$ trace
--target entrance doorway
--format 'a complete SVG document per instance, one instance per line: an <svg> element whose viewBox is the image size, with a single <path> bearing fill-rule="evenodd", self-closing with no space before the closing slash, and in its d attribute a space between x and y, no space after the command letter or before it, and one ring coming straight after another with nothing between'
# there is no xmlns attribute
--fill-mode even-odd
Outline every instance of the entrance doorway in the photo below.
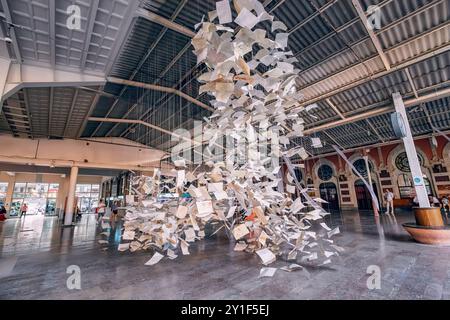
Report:
<svg viewBox="0 0 450 320"><path fill-rule="evenodd" d="M11 217L20 215L20 209L24 202L28 207L27 215L55 215L56 200L59 189L59 184L47 183L15 183L14 188L13 197L9 214Z"/></svg>
<svg viewBox="0 0 450 320"><path fill-rule="evenodd" d="M329 203L323 203L322 206L325 210L330 211L335 211L339 210L339 202L336 185L335 184L331 182L326 182L328 183L324 183L320 184L319 188L320 192L320 195L322 199L327 201Z"/></svg>
<svg viewBox="0 0 450 320"><path fill-rule="evenodd" d="M355 189L358 207L359 210L373 210L372 201L372 199L369 191L366 186L362 180L357 180L355 183ZM379 199L377 189L375 183L373 183L372 186L377 199Z"/></svg>

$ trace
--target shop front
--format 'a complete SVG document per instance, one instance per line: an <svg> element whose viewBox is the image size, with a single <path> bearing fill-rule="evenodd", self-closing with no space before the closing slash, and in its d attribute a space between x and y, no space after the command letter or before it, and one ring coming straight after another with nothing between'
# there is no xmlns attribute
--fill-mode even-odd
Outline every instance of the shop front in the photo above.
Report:
<svg viewBox="0 0 450 320"><path fill-rule="evenodd" d="M15 183L9 216L12 217L20 215L20 209L24 203L28 206L27 215L45 215L49 216L56 215L56 204L59 188L59 184L55 183Z"/></svg>

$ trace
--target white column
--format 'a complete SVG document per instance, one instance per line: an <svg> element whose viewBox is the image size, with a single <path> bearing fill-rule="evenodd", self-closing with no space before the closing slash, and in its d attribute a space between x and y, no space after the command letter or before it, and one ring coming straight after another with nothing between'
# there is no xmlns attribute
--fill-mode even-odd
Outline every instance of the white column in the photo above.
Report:
<svg viewBox="0 0 450 320"><path fill-rule="evenodd" d="M13 176L9 176L8 179L8 185L5 202L5 207L8 213L7 217L9 217L11 206L13 198L13 195L15 183L15 175Z"/></svg>
<svg viewBox="0 0 450 320"><path fill-rule="evenodd" d="M74 208L75 194L76 186L78 171L78 167L73 166L70 173L69 184L67 200L65 211L64 226L68 226L72 225L73 216L74 212Z"/></svg>
<svg viewBox="0 0 450 320"><path fill-rule="evenodd" d="M424 208L429 208L430 206L427 193L424 182L423 176L417 154L408 119L403 100L400 93L393 93L393 100L396 112L397 112L401 115L403 119L406 136L402 138L407 156L417 197L419 203L419 207Z"/></svg>
<svg viewBox="0 0 450 320"><path fill-rule="evenodd" d="M368 156L366 155L362 158L364 158L367 172L368 177L368 181L370 188L374 189L373 188L373 186L372 181L370 168L368 160ZM372 205L374 212L375 216L378 216L379 214L377 207L376 203L375 205L373 198L372 200Z"/></svg>

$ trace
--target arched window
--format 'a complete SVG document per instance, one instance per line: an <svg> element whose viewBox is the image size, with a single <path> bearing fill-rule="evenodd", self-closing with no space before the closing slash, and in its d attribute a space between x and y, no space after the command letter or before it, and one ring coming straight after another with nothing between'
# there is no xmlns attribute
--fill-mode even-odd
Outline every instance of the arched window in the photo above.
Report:
<svg viewBox="0 0 450 320"><path fill-rule="evenodd" d="M353 162L353 165L360 175L364 177L367 177L367 170L366 163L364 159L358 159ZM368 161L369 165L370 171L373 171L373 167L370 161ZM355 171L354 174L356 174Z"/></svg>
<svg viewBox="0 0 450 320"><path fill-rule="evenodd" d="M410 174L399 174L397 179L398 189L399 187L400 198L413 198L414 196L414 185ZM428 195L433 195L431 184L428 178L424 176L424 184Z"/></svg>
<svg viewBox="0 0 450 320"><path fill-rule="evenodd" d="M330 180L333 175L333 171L332 167L326 164L324 164L320 166L318 170L318 176L322 181L326 181Z"/></svg>
<svg viewBox="0 0 450 320"><path fill-rule="evenodd" d="M395 159L395 165L397 168L399 170L403 172L410 172L410 168L406 152L400 152ZM425 161L424 160L423 156L419 153L417 153L419 162L421 166L424 166Z"/></svg>
<svg viewBox="0 0 450 320"><path fill-rule="evenodd" d="M297 179L300 183L303 179L303 175L302 172L299 168L295 168L294 171Z"/></svg>

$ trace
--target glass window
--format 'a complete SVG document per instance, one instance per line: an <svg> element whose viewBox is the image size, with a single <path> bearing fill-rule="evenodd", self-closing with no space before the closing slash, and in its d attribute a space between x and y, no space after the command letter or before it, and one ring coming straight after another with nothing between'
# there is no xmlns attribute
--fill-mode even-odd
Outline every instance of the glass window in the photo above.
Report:
<svg viewBox="0 0 450 320"><path fill-rule="evenodd" d="M36 214L55 214L56 200L59 189L59 184L37 183L16 183L14 186L13 201L10 210L10 216L16 216L20 214L20 207L25 202L28 206L28 210L27 214L33 215Z"/></svg>
<svg viewBox="0 0 450 320"><path fill-rule="evenodd" d="M6 196L8 185L8 183L4 183L0 182L0 204L3 205L4 205L6 200Z"/></svg>
<svg viewBox="0 0 450 320"><path fill-rule="evenodd" d="M26 183L15 183L14 189L14 193L25 193L26 185Z"/></svg>
<svg viewBox="0 0 450 320"><path fill-rule="evenodd" d="M6 194L8 186L8 183L6 183L0 182L0 193L4 193Z"/></svg>
<svg viewBox="0 0 450 320"><path fill-rule="evenodd" d="M89 213L94 211L98 204L99 196L100 184L76 184L76 190L77 204L79 208L82 213Z"/></svg>
<svg viewBox="0 0 450 320"><path fill-rule="evenodd" d="M354 160L353 165L358 172L362 177L367 177L367 168L366 163L364 159L359 159L355 161ZM368 164L371 172L372 170L373 172L373 167L371 162L369 161L368 160Z"/></svg>
<svg viewBox="0 0 450 320"><path fill-rule="evenodd" d="M320 166L318 170L318 176L321 180L326 181L328 181L333 175L333 169L328 165L324 164Z"/></svg>
<svg viewBox="0 0 450 320"><path fill-rule="evenodd" d="M396 157L395 161L395 164L398 169L403 172L410 172L410 168L406 152L402 152ZM417 153L418 159L421 166L424 166L424 159L420 153Z"/></svg>

